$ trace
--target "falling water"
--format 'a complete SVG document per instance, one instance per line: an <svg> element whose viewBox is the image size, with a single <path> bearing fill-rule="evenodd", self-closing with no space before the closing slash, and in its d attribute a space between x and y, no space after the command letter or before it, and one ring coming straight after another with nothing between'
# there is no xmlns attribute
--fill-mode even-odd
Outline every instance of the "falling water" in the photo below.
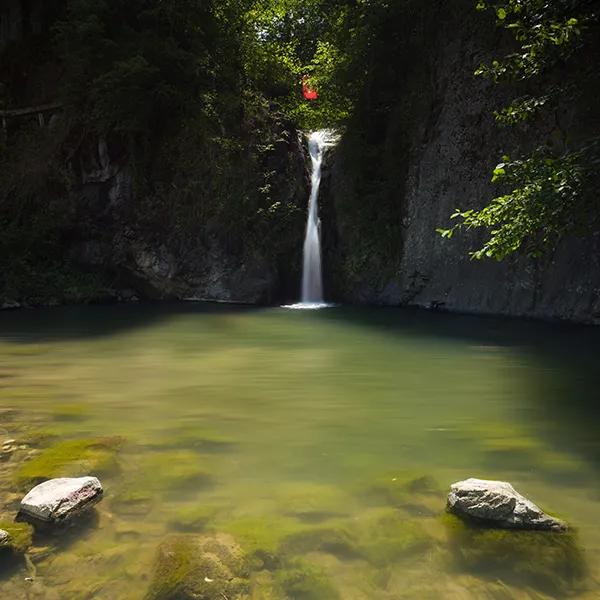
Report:
<svg viewBox="0 0 600 600"><path fill-rule="evenodd" d="M319 305L324 303L323 293L320 228L320 221L318 211L318 200L321 177L323 156L326 143L326 131L318 131L311 134L309 141L309 148L312 164L312 173L311 192L309 201L306 233L304 245L301 301L303 305Z"/></svg>

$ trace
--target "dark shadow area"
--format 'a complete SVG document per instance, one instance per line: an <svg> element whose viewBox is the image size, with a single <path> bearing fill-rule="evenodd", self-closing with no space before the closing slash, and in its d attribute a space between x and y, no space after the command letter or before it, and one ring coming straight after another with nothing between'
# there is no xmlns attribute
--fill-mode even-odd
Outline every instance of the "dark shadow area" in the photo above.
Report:
<svg viewBox="0 0 600 600"><path fill-rule="evenodd" d="M26 519L18 516L18 520L22 520L31 524L34 526L34 532L33 541L35 546L51 546L57 550L64 550L74 543L80 541L97 529L100 521L99 514L95 508L92 508L72 519L63 523L57 524L48 524L31 519Z"/></svg>
<svg viewBox="0 0 600 600"><path fill-rule="evenodd" d="M579 544L576 533L559 533L495 529L484 525L468 524L450 515L444 516L453 566L459 571L463 571L492 580L500 580L525 589L532 588L556 597L566 597L571 595L581 587L587 573L587 567L584 554Z"/></svg>
<svg viewBox="0 0 600 600"><path fill-rule="evenodd" d="M9 548L0 549L0 583L3 579L7 579L13 576L22 569L25 569L25 561L23 555L16 552Z"/></svg>
<svg viewBox="0 0 600 600"><path fill-rule="evenodd" d="M149 327L177 316L193 314L211 314L211 315L254 312L265 309L256 306L218 303L192 302L143 302L145 303L77 306L67 306L39 309L23 309L11 311L0 311L0 339L24 344L51 341L72 340L108 336L121 332Z"/></svg>

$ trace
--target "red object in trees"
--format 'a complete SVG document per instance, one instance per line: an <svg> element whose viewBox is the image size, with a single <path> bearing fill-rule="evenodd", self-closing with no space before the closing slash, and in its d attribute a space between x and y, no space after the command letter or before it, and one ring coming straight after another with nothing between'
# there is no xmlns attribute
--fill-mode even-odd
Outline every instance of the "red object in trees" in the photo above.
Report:
<svg viewBox="0 0 600 600"><path fill-rule="evenodd" d="M302 83L303 95L306 100L315 100L319 98L317 91L310 86L308 76L305 75L302 79Z"/></svg>

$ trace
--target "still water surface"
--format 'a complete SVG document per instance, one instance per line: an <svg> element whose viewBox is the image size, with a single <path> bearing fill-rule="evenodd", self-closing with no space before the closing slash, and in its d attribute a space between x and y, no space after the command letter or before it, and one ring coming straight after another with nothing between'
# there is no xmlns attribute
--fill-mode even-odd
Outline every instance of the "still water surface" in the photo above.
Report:
<svg viewBox="0 0 600 600"><path fill-rule="evenodd" d="M20 447L0 463L0 521L12 519L27 482L45 476L99 474L106 492L93 520L61 535L36 534L28 565L17 564L0 571L0 597L48 600L143 599L152 585L158 546L168 534L231 534L252 559L253 571L244 597L265 600L388 600L400 598L599 598L600 590L600 333L597 329L395 310L337 308L321 311L178 305L68 308L0 313L0 442L13 438ZM566 548L545 534L518 540L515 552L503 540L470 537L443 516L445 496L449 483L472 476L510 480L520 492L577 527Z"/></svg>

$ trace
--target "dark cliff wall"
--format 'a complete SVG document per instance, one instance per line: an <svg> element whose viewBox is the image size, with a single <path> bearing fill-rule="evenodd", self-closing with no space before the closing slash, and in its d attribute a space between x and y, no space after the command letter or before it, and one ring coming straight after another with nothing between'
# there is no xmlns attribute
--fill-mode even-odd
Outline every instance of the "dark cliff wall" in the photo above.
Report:
<svg viewBox="0 0 600 600"><path fill-rule="evenodd" d="M565 240L556 251L541 259L515 258L502 263L470 260L468 253L477 243L476 234L464 234L447 241L436 234L436 228L446 226L453 209L484 206L498 191L490 181L490 172L504 153L526 147L529 139L561 135L560 127L568 127L574 115L557 115L557 119L519 135L496 126L492 113L510 96L510 92L473 76L474 69L506 43L495 26L475 11L470 0L452 2L406 3L381 30L380 56L375 49L374 68L353 122L337 151L324 201L332 206L326 209L334 222L324 229L333 297L343 301L392 305L411 305L459 311L600 322L600 233L581 240Z"/></svg>

